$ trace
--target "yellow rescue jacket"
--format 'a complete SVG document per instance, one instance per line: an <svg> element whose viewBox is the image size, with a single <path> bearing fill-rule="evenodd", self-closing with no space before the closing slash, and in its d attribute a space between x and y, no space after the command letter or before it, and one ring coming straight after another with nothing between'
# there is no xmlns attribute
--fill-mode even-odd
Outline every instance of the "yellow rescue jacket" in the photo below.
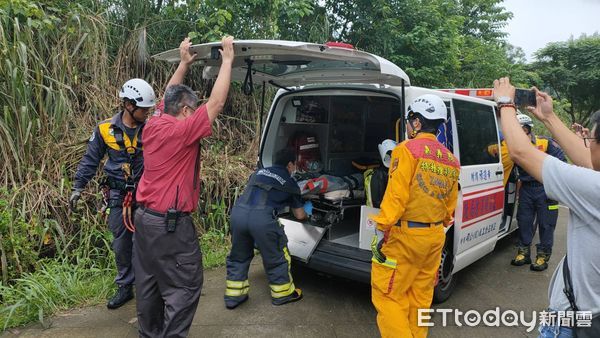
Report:
<svg viewBox="0 0 600 338"><path fill-rule="evenodd" d="M372 218L378 225L379 229L385 231L400 221L408 221L426 223L436 223L443 222L446 227L451 221L457 201L460 166L459 162L450 151L439 142L433 134L427 133L420 133L414 139L403 141L392 151L388 185L381 206L380 214Z"/></svg>

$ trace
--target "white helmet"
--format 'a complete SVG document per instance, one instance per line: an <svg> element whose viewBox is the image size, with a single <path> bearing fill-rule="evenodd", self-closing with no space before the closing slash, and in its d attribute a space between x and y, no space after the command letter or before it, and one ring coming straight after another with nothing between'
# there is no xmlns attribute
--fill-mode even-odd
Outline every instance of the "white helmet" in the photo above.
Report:
<svg viewBox="0 0 600 338"><path fill-rule="evenodd" d="M141 107L144 108L149 107L153 107L156 103L156 98L155 93L152 87L145 80L137 78L129 80L123 84L119 93L119 98L126 98L135 101L137 107Z"/></svg>
<svg viewBox="0 0 600 338"><path fill-rule="evenodd" d="M436 95L430 94L426 94L420 96L413 100L411 104L410 104L406 113L405 118L408 119L410 113L417 113L421 115L428 120L443 120L445 123L447 120L447 110L446 106L444 102L441 98Z"/></svg>
<svg viewBox="0 0 600 338"><path fill-rule="evenodd" d="M533 120L527 115L523 114L519 114L515 117L517 117L517 119L522 126L528 126L531 128L533 128Z"/></svg>
<svg viewBox="0 0 600 338"><path fill-rule="evenodd" d="M390 139L385 139L382 143L378 145L378 149L381 157L381 159L385 167L389 168L390 167L391 157L391 153L396 146L397 144L396 142Z"/></svg>

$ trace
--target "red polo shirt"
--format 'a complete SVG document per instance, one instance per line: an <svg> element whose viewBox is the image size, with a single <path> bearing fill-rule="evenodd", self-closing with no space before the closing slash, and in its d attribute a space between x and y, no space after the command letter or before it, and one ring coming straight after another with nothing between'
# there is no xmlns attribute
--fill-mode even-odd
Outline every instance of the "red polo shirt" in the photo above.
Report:
<svg viewBox="0 0 600 338"><path fill-rule="evenodd" d="M139 204L162 213L173 207L180 211L187 212L194 211L197 207L200 189L199 178L194 187L194 176L200 174L195 172L196 162L199 161L200 139L211 135L211 125L205 105L200 106L192 115L182 121L168 114L161 113L165 104L161 102L157 107L157 112L145 125L142 136L143 142L144 171L137 188L136 199ZM177 206L174 205L178 194Z"/></svg>

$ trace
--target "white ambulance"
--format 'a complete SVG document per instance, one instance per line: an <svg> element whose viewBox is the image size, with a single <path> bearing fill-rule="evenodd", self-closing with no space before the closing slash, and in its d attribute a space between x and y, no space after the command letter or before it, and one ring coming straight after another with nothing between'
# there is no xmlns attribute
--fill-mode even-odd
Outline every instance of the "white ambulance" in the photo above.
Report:
<svg viewBox="0 0 600 338"><path fill-rule="evenodd" d="M421 94L436 94L444 100L448 108L449 120L438 132L438 138L459 158L461 165L459 198L453 224L447 228L447 241L442 255L434 301L441 302L448 298L457 282L456 273L492 251L498 240L514 230L513 221L516 199L514 178L503 184L504 173L499 150L495 156L487 150L499 145L499 135L494 102L466 95L411 86L409 77L400 67L381 57L357 50L346 44L322 44L269 40L235 41L234 80L242 81L247 92L251 92L254 83L279 87L267 116L261 137L258 165L265 167L272 165L274 153L290 145L299 137L312 140L310 146L318 157L311 170L334 177L361 177L362 173L354 164L361 159L379 159L378 144L387 139L401 141L406 137L404 117L408 104ZM280 222L284 225L290 252L296 261L316 270L365 282L370 280L371 257L370 244L374 226L367 217L378 210L368 205L363 185L349 182L345 191L312 194L314 213L310 221L298 222L291 216L281 215ZM219 42L191 46L191 51L198 54L198 63L204 67L204 78L215 78L221 61L216 59ZM155 55L156 59L175 63L179 61L178 49ZM491 92L481 92L479 96L490 96Z"/></svg>

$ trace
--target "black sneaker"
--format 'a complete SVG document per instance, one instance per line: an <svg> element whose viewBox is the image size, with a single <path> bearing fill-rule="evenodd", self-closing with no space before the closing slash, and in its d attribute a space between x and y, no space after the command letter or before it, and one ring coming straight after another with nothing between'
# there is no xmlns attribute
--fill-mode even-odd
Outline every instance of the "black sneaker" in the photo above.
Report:
<svg viewBox="0 0 600 338"><path fill-rule="evenodd" d="M273 299L272 302L273 305L277 305L277 306L301 300L303 297L302 289L296 288L293 293L289 296L277 299Z"/></svg>
<svg viewBox="0 0 600 338"><path fill-rule="evenodd" d="M116 309L120 307L126 303L134 297L132 285L126 285L124 286L120 286L117 291L109 301L107 304L107 309Z"/></svg>

